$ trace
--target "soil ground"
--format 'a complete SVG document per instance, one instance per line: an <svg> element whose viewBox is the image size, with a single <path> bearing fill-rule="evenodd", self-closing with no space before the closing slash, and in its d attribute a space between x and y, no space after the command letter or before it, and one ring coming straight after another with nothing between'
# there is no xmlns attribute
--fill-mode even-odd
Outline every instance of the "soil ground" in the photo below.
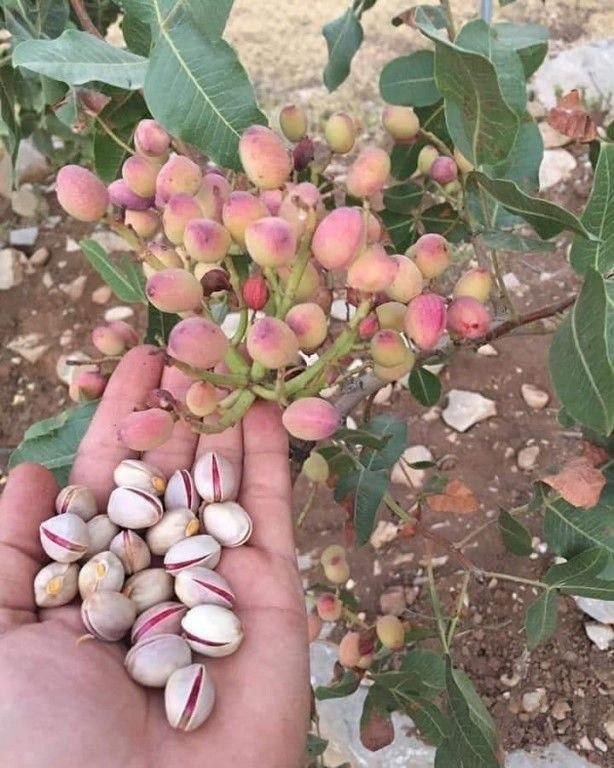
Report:
<svg viewBox="0 0 614 768"><path fill-rule="evenodd" d="M562 600L559 628L555 640L527 655L522 630L523 607L536 596L521 585L489 581L471 585L469 606L462 619L455 650L457 661L468 671L495 717L506 750L537 745L559 739L576 750L583 737L603 739L610 749L606 755L594 749L586 755L598 765L607 765L614 747L602 725L613 718L614 676L611 657L590 643L583 629L583 618L571 599ZM578 433L562 431L556 421L557 403L553 397L545 410L532 412L519 394L522 383L552 392L546 367L550 335L524 335L495 341L496 358L468 352L458 353L441 374L445 391L454 388L476 391L496 401L498 414L459 436L437 417L433 420L407 393L396 392L390 403L377 408L407 419L410 445L426 445L437 460L444 460L447 477L461 479L477 496L480 511L470 516L456 517L424 511L423 524L456 542L497 514L528 500L532 480L582 448ZM46 246L52 255L47 266L27 268L23 283L0 297L0 449L4 455L18 443L27 425L58 412L67 405L67 391L55 373L58 356L78 349L93 353L88 341L90 330L116 302L100 306L90 300L101 279L85 264L80 252L66 252L67 237L78 241L87 231L62 218L54 228L46 228L43 219L36 247ZM415 33L388 25L390 17L405 7L394 0L382 0L364 16L366 41L353 66L351 78L331 97L319 84L326 51L318 27L346 7L346 0L313 0L308 4L239 0L232 15L229 35L256 82L266 108L294 98L313 106L314 114L344 107L364 116L366 129L374 129L379 102L375 75L395 50L399 54L418 45ZM354 590L368 616L377 614L380 594L392 585L421 586L425 539L398 539L377 551L370 546L350 552ZM603 37L614 27L613 13L598 2L547 2L533 1L510 4L501 15L549 24L555 50L581 38ZM502 254L506 272L513 272L525 293L513 297L520 311L564 298L577 288L565 258L567 242L563 240L552 254ZM549 565L549 555L522 561L504 550L495 526L491 525L464 552L483 569L538 578ZM343 515L326 489L320 490L297 538L299 552L317 557L324 545L341 540ZM577 152L578 172L571 183L550 190L549 196L577 211L583 205L591 179L585 152ZM36 364L29 364L4 346L17 335L40 332L49 349ZM460 582L458 563L451 559L438 568L442 596L452 609ZM422 589L404 614L413 625L428 626L431 608ZM517 467L516 452L532 440L541 449L535 467L526 473ZM547 692L543 711L530 715L522 711L521 694L540 688ZM81 297L72 301L61 288L83 274L88 277ZM301 510L308 490L300 478L295 489L295 509ZM570 706L562 721L552 717L552 708L563 700ZM395 488L396 499L409 506L413 498L404 485ZM307 583L320 579L316 567L303 573ZM52 195L46 196L51 216L59 212ZM6 228L27 223L7 214ZM533 533L539 534L540 520L529 520ZM458 1L452 4L461 10L470 4Z"/></svg>

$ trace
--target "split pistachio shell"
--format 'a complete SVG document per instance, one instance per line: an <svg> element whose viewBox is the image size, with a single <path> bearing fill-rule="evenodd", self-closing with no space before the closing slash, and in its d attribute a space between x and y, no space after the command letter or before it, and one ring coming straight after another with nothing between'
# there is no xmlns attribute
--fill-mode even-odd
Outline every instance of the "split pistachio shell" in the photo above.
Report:
<svg viewBox="0 0 614 768"><path fill-rule="evenodd" d="M91 557L101 552L109 549L112 540L119 532L119 527L112 522L107 514L100 514L91 519L87 524L89 539L89 544L86 556Z"/></svg>
<svg viewBox="0 0 614 768"><path fill-rule="evenodd" d="M123 566L118 557L110 551L104 551L95 555L80 569L78 580L79 595L84 599L90 594L96 591L121 591L124 582L125 574Z"/></svg>
<svg viewBox="0 0 614 768"><path fill-rule="evenodd" d="M97 514L97 503L94 495L91 489L83 485L70 485L65 487L61 490L56 498L55 503L56 510L58 514L63 514L69 512L75 514L85 522L87 522Z"/></svg>
<svg viewBox="0 0 614 768"><path fill-rule="evenodd" d="M193 664L175 671L169 678L165 688L165 708L168 721L172 728L188 732L194 730L204 723L212 711L215 700L215 688L204 664Z"/></svg>
<svg viewBox="0 0 614 768"><path fill-rule="evenodd" d="M176 670L188 666L192 661L192 655L189 645L182 637L172 634L161 634L143 639L130 649L125 658L125 665L128 672L134 680L144 686L151 687L164 687L169 677Z"/></svg>
<svg viewBox="0 0 614 768"><path fill-rule="evenodd" d="M101 591L92 593L83 602L81 606L81 615L83 623L87 631L98 639L110 642L118 641L128 632L136 617L136 609L134 604L129 598L118 592Z"/></svg>
<svg viewBox="0 0 614 768"><path fill-rule="evenodd" d="M196 516L188 508L178 508L166 512L158 522L147 530L146 535L147 544L154 555L165 555L171 546L184 539L199 533L200 525Z"/></svg>
<svg viewBox="0 0 614 768"><path fill-rule="evenodd" d="M131 637L131 642L134 644L148 637L163 634L181 634L181 620L187 611L187 607L180 602L167 601L156 605L146 610L138 616L132 628Z"/></svg>
<svg viewBox="0 0 614 768"><path fill-rule="evenodd" d="M156 495L133 487L118 487L113 490L108 501L107 513L112 521L123 528L138 529L150 527L161 519L163 512L162 503Z"/></svg>
<svg viewBox="0 0 614 768"><path fill-rule="evenodd" d="M174 545L169 549L164 558L164 565L168 573L175 575L184 569L200 565L210 568L215 568L220 560L221 552L220 544L210 535L197 535L183 540Z"/></svg>
<svg viewBox="0 0 614 768"><path fill-rule="evenodd" d="M241 623L237 616L231 611L218 605L197 605L189 610L182 620L183 633L192 650L203 655L213 657L223 657L234 653L240 645L243 639L243 632Z"/></svg>
<svg viewBox="0 0 614 768"><path fill-rule="evenodd" d="M68 512L53 517L41 523L39 530L41 543L44 550L51 559L63 563L68 563L77 561L86 554L90 543L87 524L79 517L72 513Z"/></svg>
<svg viewBox="0 0 614 768"><path fill-rule="evenodd" d="M186 508L193 513L197 512L200 501L193 478L188 470L180 469L174 472L169 479L164 496L164 502L167 510L172 510L180 508Z"/></svg>
<svg viewBox="0 0 614 768"><path fill-rule="evenodd" d="M151 562L151 553L145 541L136 533L132 530L122 530L111 541L109 548L120 560L124 568L125 573L129 576L146 568L148 568Z"/></svg>
<svg viewBox="0 0 614 768"><path fill-rule="evenodd" d="M194 480L198 493L206 503L220 502L236 498L239 487L239 479L237 471L230 461L217 452L207 452L199 457L194 468Z"/></svg>
<svg viewBox="0 0 614 768"><path fill-rule="evenodd" d="M132 459L125 459L118 465L114 471L113 479L117 486L136 488L151 493L160 495L165 492L166 484L166 478L163 472L156 467L140 460Z"/></svg>
<svg viewBox="0 0 614 768"><path fill-rule="evenodd" d="M232 501L203 505L200 512L201 521L206 532L214 537L222 546L235 547L242 545L250 538L252 531L252 522L250 517L241 505Z"/></svg>
<svg viewBox="0 0 614 768"><path fill-rule="evenodd" d="M34 588L35 602L38 607L58 607L71 602L77 594L78 588L78 566L74 563L64 563L52 562L41 569L37 574L34 580Z"/></svg>
<svg viewBox="0 0 614 768"><path fill-rule="evenodd" d="M232 608L235 603L235 596L228 582L218 573L208 568L201 566L196 566L181 571L177 574L174 585L176 595L186 606L193 607L200 604L208 604L219 605L226 608Z"/></svg>
<svg viewBox="0 0 614 768"><path fill-rule="evenodd" d="M133 575L127 580L122 591L124 595L132 600L135 605L138 614L159 603L170 600L173 596L173 579L163 568L148 568Z"/></svg>

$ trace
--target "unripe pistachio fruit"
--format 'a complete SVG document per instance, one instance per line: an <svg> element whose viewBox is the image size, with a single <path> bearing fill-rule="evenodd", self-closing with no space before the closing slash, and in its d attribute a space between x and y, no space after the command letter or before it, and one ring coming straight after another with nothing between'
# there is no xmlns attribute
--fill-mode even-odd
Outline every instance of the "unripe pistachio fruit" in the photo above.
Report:
<svg viewBox="0 0 614 768"><path fill-rule="evenodd" d="M193 731L205 722L213 708L215 700L215 690L214 685L204 665L200 664L193 664L175 671L170 677L165 688L165 708L168 721L172 728L185 732Z"/></svg>
<svg viewBox="0 0 614 768"><path fill-rule="evenodd" d="M159 157L165 155L170 146L171 137L161 125L152 119L143 119L137 124L134 135L134 141L136 149L140 154L152 157Z"/></svg>
<svg viewBox="0 0 614 768"><path fill-rule="evenodd" d="M179 361L197 368L208 369L222 361L229 347L229 342L220 327L210 320L200 317L189 317L176 324L172 329L169 335L167 347L168 354Z"/></svg>
<svg viewBox="0 0 614 768"><path fill-rule="evenodd" d="M372 358L376 364L387 367L392 367L401 365L407 362L408 358L408 353L411 354L401 336L397 331L389 329L384 329L377 332L371 340L370 349Z"/></svg>
<svg viewBox="0 0 614 768"><path fill-rule="evenodd" d="M82 621L88 633L100 640L111 642L121 640L133 624L136 617L136 606L129 598L120 592L103 591L94 592L84 599L81 608L81 615Z"/></svg>
<svg viewBox="0 0 614 768"><path fill-rule="evenodd" d="M87 487L83 485L70 485L63 488L58 494L55 501L56 513L61 514L69 512L76 515L86 522L92 519L97 513L97 503L93 492Z"/></svg>
<svg viewBox="0 0 614 768"><path fill-rule="evenodd" d="M239 155L246 174L252 182L261 189L274 189L280 187L288 178L292 169L291 157L279 136L267 127L259 125L252 125L244 131L239 141Z"/></svg>
<svg viewBox="0 0 614 768"><path fill-rule="evenodd" d="M296 234L292 226L283 217L267 216L252 222L246 227L244 236L248 252L253 260L262 267L269 267L276 268L288 265L295 257L297 245Z"/></svg>
<svg viewBox="0 0 614 768"><path fill-rule="evenodd" d="M403 648L405 643L405 631L402 623L399 618L393 615L379 616L376 623L376 631L379 639L383 646L391 650L397 651Z"/></svg>
<svg viewBox="0 0 614 768"><path fill-rule="evenodd" d="M431 166L429 174L432 179L440 184L445 185L456 180L458 175L458 168L454 159L448 156L442 155L435 160Z"/></svg>
<svg viewBox="0 0 614 768"><path fill-rule="evenodd" d="M441 235L434 233L429 233L421 236L408 251L408 255L414 258L415 263L426 279L433 279L441 275L447 268L450 264L450 246L447 240Z"/></svg>
<svg viewBox="0 0 614 768"><path fill-rule="evenodd" d="M227 608L233 608L236 601L235 595L227 581L218 573L201 565L179 571L176 576L174 585L176 595L184 604L190 608L200 604L210 604L217 605Z"/></svg>
<svg viewBox="0 0 614 768"><path fill-rule="evenodd" d="M201 418L214 413L218 405L218 397L216 388L211 383L203 381L196 381L191 384L186 393L185 399L187 407L192 414Z"/></svg>
<svg viewBox="0 0 614 768"><path fill-rule="evenodd" d="M362 212L359 208L347 207L339 207L327 214L318 225L314 233L311 245L314 257L325 269L342 269L350 264L362 249L365 232L365 227Z"/></svg>
<svg viewBox="0 0 614 768"><path fill-rule="evenodd" d="M407 307L399 301L390 301L377 306L375 310L379 325L383 329L391 329L399 331L404 331L404 319Z"/></svg>
<svg viewBox="0 0 614 768"><path fill-rule="evenodd" d="M416 297L408 305L405 317L405 330L407 335L420 349L427 350L434 349L439 341L445 329L446 323L446 308L443 299L436 294L428 293Z"/></svg>
<svg viewBox="0 0 614 768"><path fill-rule="evenodd" d="M458 280L453 290L453 295L457 297L467 296L485 304L489 297L492 289L492 277L490 271L484 268L479 267L466 271Z"/></svg>
<svg viewBox="0 0 614 768"><path fill-rule="evenodd" d="M282 422L287 431L293 436L299 439L316 441L328 438L338 429L340 422L340 415L333 405L325 400L315 397L306 397L295 401L286 408L282 415Z"/></svg>
<svg viewBox="0 0 614 768"><path fill-rule="evenodd" d="M290 308L284 320L296 336L300 349L304 351L311 351L316 349L325 341L328 332L327 319L325 313L319 305L313 302L298 303Z"/></svg>
<svg viewBox="0 0 614 768"><path fill-rule="evenodd" d="M422 292L424 281L422 273L413 260L404 255L396 255L391 257L397 263L398 267L395 277L386 290L387 295L393 300L399 302L406 303Z"/></svg>
<svg viewBox="0 0 614 768"><path fill-rule="evenodd" d="M145 569L149 567L151 562L151 552L143 539L136 533L132 530L124 530L117 534L112 540L109 546L109 550L118 557L122 564L125 572L128 576Z"/></svg>
<svg viewBox="0 0 614 768"><path fill-rule="evenodd" d="M237 471L232 463L221 454L217 452L207 451L198 458L194 467L194 480L198 493L205 503L221 502L235 499L238 493L240 481Z"/></svg>
<svg viewBox="0 0 614 768"><path fill-rule="evenodd" d="M242 287L242 295L246 305L250 309L257 311L263 309L267 302L269 297L268 284L262 275L251 275L244 283Z"/></svg>
<svg viewBox="0 0 614 768"><path fill-rule="evenodd" d="M450 333L465 339L476 339L485 335L491 326L492 318L488 308L474 298L467 296L463 296L453 299L447 311L447 326Z"/></svg>
<svg viewBox="0 0 614 768"><path fill-rule="evenodd" d="M394 382L400 380L410 372L415 362L415 356L411 350L407 350L406 356L403 362L395 366L384 366L376 363L373 370L374 374L380 379L385 382Z"/></svg>
<svg viewBox="0 0 614 768"><path fill-rule="evenodd" d="M349 579L350 571L346 558L345 550L340 545L329 545L323 552L320 559L326 578L333 583L338 584L344 584Z"/></svg>
<svg viewBox="0 0 614 768"><path fill-rule="evenodd" d="M189 471L184 469L179 469L174 472L169 479L164 496L164 502L166 510L169 511L176 509L187 509L196 514L200 503L200 499L196 489L195 483Z"/></svg>
<svg viewBox="0 0 614 768"><path fill-rule="evenodd" d="M82 371L73 378L69 386L69 396L73 402L81 403L95 400L101 397L106 387L108 379L97 371Z"/></svg>
<svg viewBox="0 0 614 768"><path fill-rule="evenodd" d="M129 650L124 661L125 666L131 678L145 687L163 688L173 672L189 665L192 661L192 654L189 646L183 638L174 634L160 634L148 637L140 641Z"/></svg>
<svg viewBox="0 0 614 768"><path fill-rule="evenodd" d="M146 530L146 542L152 554L161 556L165 555L172 545L184 539L197 534L200 528L198 520L194 514L188 509L175 508L164 513L158 523Z"/></svg>
<svg viewBox="0 0 614 768"><path fill-rule="evenodd" d="M368 669L371 665L374 655L372 646L364 648L362 647L361 636L359 632L350 631L344 635L339 645L338 653L339 655L339 661L345 668L351 668Z"/></svg>
<svg viewBox="0 0 614 768"><path fill-rule="evenodd" d="M150 209L141 211L131 210L125 210L124 217L124 222L125 226L132 228L137 235L141 238L146 239L153 237L158 231L161 225L161 218L157 211Z"/></svg>
<svg viewBox="0 0 614 768"><path fill-rule="evenodd" d="M78 590L78 566L74 563L64 563L52 562L42 568L34 578L34 594L37 607L58 607L69 603L76 597Z"/></svg>
<svg viewBox="0 0 614 768"><path fill-rule="evenodd" d="M137 488L120 486L113 490L108 500L107 513L112 522L124 528L137 529L151 527L161 519L163 512L162 503L157 496Z"/></svg>
<svg viewBox="0 0 614 768"><path fill-rule="evenodd" d="M175 544L169 549L164 557L164 564L166 571L174 576L182 570L196 566L203 566L214 570L219 562L221 554L221 546L212 536L204 534L194 536L183 540Z"/></svg>
<svg viewBox="0 0 614 768"><path fill-rule="evenodd" d="M326 123L324 133L326 141L332 151L341 154L345 154L349 152L354 145L356 132L356 128L353 119L348 115L344 113L335 113L329 117Z"/></svg>
<svg viewBox="0 0 614 768"><path fill-rule="evenodd" d="M359 335L361 339L370 339L380 328L376 315L372 313L360 321L358 328Z"/></svg>
<svg viewBox="0 0 614 768"><path fill-rule="evenodd" d="M172 155L161 168L158 174L156 182L156 204L163 207L173 195L178 194L195 195L201 187L202 179L202 173L197 164L187 157L182 155ZM202 215L200 209L195 217Z"/></svg>
<svg viewBox="0 0 614 768"><path fill-rule="evenodd" d="M82 599L97 591L121 591L125 575L123 565L117 556L110 551L104 551L93 556L80 570L78 580L78 588Z"/></svg>
<svg viewBox="0 0 614 768"><path fill-rule="evenodd" d="M268 369L276 369L285 367L295 362L298 356L299 347L297 338L289 326L283 321L275 317L265 316L255 320L248 330L246 340L247 350L252 359Z"/></svg>
<svg viewBox="0 0 614 768"><path fill-rule="evenodd" d="M125 583L122 593L132 601L135 606L137 614L139 614L155 605L173 599L173 580L171 575L162 568L148 568L133 574Z"/></svg>
<svg viewBox="0 0 614 768"><path fill-rule="evenodd" d="M156 180L160 167L155 161L152 161L141 155L132 155L125 160L122 167L122 177L130 189L136 194L145 198L154 197L156 189Z"/></svg>
<svg viewBox="0 0 614 768"><path fill-rule="evenodd" d="M437 149L431 145L426 145L419 152L417 160L417 170L423 175L428 175L433 164L439 156L439 153Z"/></svg>
<svg viewBox="0 0 614 768"><path fill-rule="evenodd" d="M330 471L328 463L322 455L316 451L312 451L302 465L302 472L307 478L313 482L326 482L330 474Z"/></svg>
<svg viewBox="0 0 614 768"><path fill-rule="evenodd" d="M163 493L166 487L166 478L163 472L159 469L143 461L134 459L123 459L114 470L113 479L116 485L124 487L128 486L159 495Z"/></svg>
<svg viewBox="0 0 614 768"><path fill-rule="evenodd" d="M189 610L182 620L182 626L185 638L193 651L209 657L224 657L236 652L243 639L243 631L241 623L237 616L231 611L218 605L197 605Z"/></svg>
<svg viewBox="0 0 614 768"><path fill-rule="evenodd" d="M192 274L186 270L177 268L168 268L155 273L148 278L145 289L147 297L151 304L162 312L180 312L194 310L200 307L203 299L203 291L200 281Z"/></svg>
<svg viewBox="0 0 614 768"><path fill-rule="evenodd" d="M181 245L184 239L185 231L187 224L192 220L198 218L201 214L201 210L199 204L193 196L186 193L177 193L172 195L166 203L162 216L162 222L165 235L174 245Z"/></svg>
<svg viewBox="0 0 614 768"><path fill-rule="evenodd" d="M126 347L123 339L120 334L109 325L101 325L95 327L92 332L91 337L92 343L100 353L106 356L115 356L120 355L125 351Z"/></svg>
<svg viewBox="0 0 614 768"><path fill-rule="evenodd" d="M113 206L122 209L129 209L139 211L143 211L151 208L154 203L154 197L142 197L133 192L123 179L118 179L109 184L108 190L109 200Z"/></svg>
<svg viewBox="0 0 614 768"><path fill-rule="evenodd" d="M135 451L142 451L151 450L162 445L170 438L174 425L174 419L169 412L160 408L152 408L141 411L135 411L122 418L118 431L119 440L127 447Z"/></svg>
<svg viewBox="0 0 614 768"><path fill-rule="evenodd" d="M89 540L89 545L87 549L86 556L91 557L110 548L110 544L113 539L119 532L119 527L112 522L107 514L99 514L92 518L87 524Z"/></svg>
<svg viewBox="0 0 614 768"><path fill-rule="evenodd" d="M331 593L321 593L317 599L316 606L319 617L324 621L335 622L341 618L343 610L343 605L340 599L335 595Z"/></svg>
<svg viewBox="0 0 614 768"><path fill-rule="evenodd" d="M393 282L399 269L397 261L386 253L383 247L378 242L367 247L350 266L348 270L346 282L348 286L364 292L372 293L387 290Z"/></svg>
<svg viewBox="0 0 614 768"><path fill-rule="evenodd" d="M183 241L186 252L194 260L206 263L216 263L222 261L228 252L231 245L231 236L227 229L216 220L203 218L194 218L186 224L183 237Z"/></svg>
<svg viewBox="0 0 614 768"><path fill-rule="evenodd" d="M87 526L83 519L72 513L68 512L53 517L41 523L39 530L41 543L44 551L51 559L61 563L69 563L77 561L86 554L90 542Z"/></svg>
<svg viewBox="0 0 614 768"><path fill-rule="evenodd" d="M194 195L200 205L203 217L221 222L222 220L222 209L225 202L229 197L231 193L231 186L228 180L219 173L213 172L209 172L203 178L202 183L198 191Z"/></svg>
<svg viewBox="0 0 614 768"><path fill-rule="evenodd" d="M391 168L391 163L389 155L385 150L375 146L362 149L358 156L350 166L347 173L346 184L349 195L361 198L368 197L380 191L387 181Z"/></svg>
<svg viewBox="0 0 614 768"><path fill-rule="evenodd" d="M135 644L140 641L153 636L164 634L181 635L181 620L187 611L187 607L179 602L167 601L158 604L142 612L135 621L131 632L131 643Z"/></svg>
<svg viewBox="0 0 614 768"><path fill-rule="evenodd" d="M239 190L231 193L227 201L224 203L222 211L222 218L224 225L230 233L234 241L241 246L245 247L245 232L249 224L261 218L268 216L268 211L262 200L248 192Z"/></svg>
<svg viewBox="0 0 614 768"><path fill-rule="evenodd" d="M237 547L247 542L251 535L253 526L251 518L241 505L233 501L205 504L200 509L200 519L206 532L215 538L223 547Z"/></svg>
<svg viewBox="0 0 614 768"><path fill-rule="evenodd" d="M460 151L456 146L453 152L454 159L459 169L462 174L466 174L474 170L474 166Z"/></svg>
<svg viewBox="0 0 614 768"><path fill-rule="evenodd" d="M386 105L382 114L382 123L384 128L392 137L396 141L400 142L407 141L414 138L420 129L420 122L412 107L392 105Z"/></svg>
<svg viewBox="0 0 614 768"><path fill-rule="evenodd" d="M287 139L292 142L298 142L307 134L307 118L304 110L299 106L292 104L284 106L280 111L279 118L280 127L282 132Z"/></svg>
<svg viewBox="0 0 614 768"><path fill-rule="evenodd" d="M56 178L56 194L61 207L71 216L79 221L90 222L98 221L105 215L109 202L109 194L104 184L90 171L77 165L67 165L60 169Z"/></svg>

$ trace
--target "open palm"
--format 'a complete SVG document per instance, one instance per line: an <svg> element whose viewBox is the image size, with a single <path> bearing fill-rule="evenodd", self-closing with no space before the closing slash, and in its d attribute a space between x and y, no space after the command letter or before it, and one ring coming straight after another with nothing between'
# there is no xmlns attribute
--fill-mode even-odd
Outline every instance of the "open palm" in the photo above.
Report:
<svg viewBox="0 0 614 768"><path fill-rule="evenodd" d="M215 709L205 726L190 734L174 732L166 723L161 690L143 689L131 681L123 667L124 645L77 640L84 632L76 606L36 611L33 601L32 578L45 560L38 541L38 524L53 513L53 501L58 489L50 472L37 465L22 465L12 472L0 503L0 763L15 768L148 768L178 766L182 768L257 768L295 768L301 765L309 713L307 634L301 586L295 563L290 507L290 485L287 440L275 405L260 403L253 407L240 425L219 435L198 437L179 422L169 443L142 457L169 474L175 469L189 467L203 450L218 449L243 472L240 500L253 517L254 533L248 546L224 551L219 569L233 587L237 597L237 611L245 628L245 640L237 653L230 657L205 661L218 690ZM111 379L73 467L71 481L89 485L95 492L102 512L112 487L112 471L120 460L133 455L117 441L117 425L123 416L142 404L150 389L161 386L179 396L188 383L177 370L164 368L164 354L152 347L139 347L125 356Z"/></svg>

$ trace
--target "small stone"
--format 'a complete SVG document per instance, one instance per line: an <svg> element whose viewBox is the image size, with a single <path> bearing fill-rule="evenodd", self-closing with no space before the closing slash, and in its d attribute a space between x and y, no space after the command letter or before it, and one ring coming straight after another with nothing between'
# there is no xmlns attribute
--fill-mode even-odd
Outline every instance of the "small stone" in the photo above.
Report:
<svg viewBox="0 0 614 768"><path fill-rule="evenodd" d="M45 157L35 146L31 138L20 141L17 155L15 171L18 183L21 184L28 182L43 182L51 172L47 161Z"/></svg>
<svg viewBox="0 0 614 768"><path fill-rule="evenodd" d="M550 397L548 393L531 384L521 384L521 393L524 400L529 406L535 410L541 410L548 404Z"/></svg>
<svg viewBox="0 0 614 768"><path fill-rule="evenodd" d="M80 247L78 243L72 238L67 236L66 239L65 251L68 253L80 251Z"/></svg>
<svg viewBox="0 0 614 768"><path fill-rule="evenodd" d="M522 696L522 707L524 711L530 714L538 712L545 703L546 701L546 692L544 688L539 688L534 691L526 693Z"/></svg>
<svg viewBox="0 0 614 768"><path fill-rule="evenodd" d="M379 600L381 612L385 615L389 614L397 616L401 616L404 612L406 608L406 603L405 599L404 588L400 586L392 587L381 594Z"/></svg>
<svg viewBox="0 0 614 768"><path fill-rule="evenodd" d="M36 363L45 353L49 348L49 344L41 344L43 338L42 334L31 333L18 336L11 341L6 345L8 349L20 355L30 363Z"/></svg>
<svg viewBox="0 0 614 768"><path fill-rule="evenodd" d="M484 344L477 348L477 354L488 357L494 357L499 355L498 351L490 344Z"/></svg>
<svg viewBox="0 0 614 768"><path fill-rule="evenodd" d="M401 484L412 487L418 488L422 487L425 477L425 470L410 467L409 464L414 464L422 462L433 462L433 455L427 447L422 445L410 446L405 450L401 458L394 466L392 470L391 477L392 482Z"/></svg>
<svg viewBox="0 0 614 768"><path fill-rule="evenodd" d="M49 272L45 272L42 277L42 281L43 285L46 289L50 289L54 286L54 282L53 278Z"/></svg>
<svg viewBox="0 0 614 768"><path fill-rule="evenodd" d="M586 751L593 751L593 745L588 736L584 735L579 741L578 744L579 748Z"/></svg>
<svg viewBox="0 0 614 768"><path fill-rule="evenodd" d="M405 593L405 597L406 605L409 606L413 605L417 599L420 593L420 588L415 586L411 587L406 587L404 591Z"/></svg>
<svg viewBox="0 0 614 768"><path fill-rule="evenodd" d="M107 285L103 285L96 289L92 292L91 297L92 302L99 305L103 305L109 301L113 294L112 289Z"/></svg>
<svg viewBox="0 0 614 768"><path fill-rule="evenodd" d="M569 178L572 173L577 167L577 162L571 153L563 149L548 149L544 151L542 162L539 169L539 174L540 190L544 190L552 187Z"/></svg>
<svg viewBox="0 0 614 768"><path fill-rule="evenodd" d="M614 741L614 719L613 719L606 721L604 724L604 729L607 735L610 740Z"/></svg>
<svg viewBox="0 0 614 768"><path fill-rule="evenodd" d="M604 753L608 751L608 747L606 743L601 739L598 737L594 737L593 742L594 746L600 751Z"/></svg>
<svg viewBox="0 0 614 768"><path fill-rule="evenodd" d="M11 404L13 407L16 406L22 405L26 402L26 398L23 394L18 392L14 394Z"/></svg>
<svg viewBox="0 0 614 768"><path fill-rule="evenodd" d="M64 330L61 335L59 339L59 343L61 347L65 347L70 345L74 337L73 329L67 328L69 329Z"/></svg>
<svg viewBox="0 0 614 768"><path fill-rule="evenodd" d="M25 227L11 230L9 236L9 245L16 247L23 247L28 248L34 246L39 232L39 226L32 226L30 227Z"/></svg>
<svg viewBox="0 0 614 768"><path fill-rule="evenodd" d="M540 452L539 446L535 445L526 446L519 450L517 456L517 464L519 468L526 471L532 469L535 465Z"/></svg>
<svg viewBox="0 0 614 768"><path fill-rule="evenodd" d="M46 218L43 227L47 229L53 229L62 221L62 217L58 215L51 215Z"/></svg>
<svg viewBox="0 0 614 768"><path fill-rule="evenodd" d="M20 252L12 248L5 248L0 250L0 290L8 290L20 284L23 279L23 269L20 262Z"/></svg>
<svg viewBox="0 0 614 768"><path fill-rule="evenodd" d="M521 287L521 283L515 274L510 272L503 275L503 283L507 289L513 291L517 291Z"/></svg>
<svg viewBox="0 0 614 768"><path fill-rule="evenodd" d="M564 720L571 711L571 708L567 701L562 699L558 699L554 704L551 709L551 714L554 719L558 721Z"/></svg>
<svg viewBox="0 0 614 768"><path fill-rule="evenodd" d="M25 185L11 194L11 205L13 212L22 217L27 218L31 218L35 216L39 205L39 199L33 191L31 187Z"/></svg>
<svg viewBox="0 0 614 768"><path fill-rule="evenodd" d="M512 674L514 675L509 676L506 674L501 675L500 682L504 685L511 688L516 686L520 681L520 676L516 673Z"/></svg>
<svg viewBox="0 0 614 768"><path fill-rule="evenodd" d="M40 247L34 251L29 259L29 264L36 266L43 266L47 264L50 258L50 253L48 248L44 247Z"/></svg>
<svg viewBox="0 0 614 768"><path fill-rule="evenodd" d="M135 311L129 306L119 306L110 308L105 312L104 317L105 321L109 323L119 320L127 320L133 317Z"/></svg>
<svg viewBox="0 0 614 768"><path fill-rule="evenodd" d="M370 538L370 542L373 547L378 550L395 540L398 535L398 526L391 522L390 521L380 520L377 525Z"/></svg>
<svg viewBox="0 0 614 768"><path fill-rule="evenodd" d="M60 380L69 387L74 377L78 373L86 371L97 371L98 367L94 364L90 365L82 365L76 366L67 364L67 360L75 360L87 362L91 360L90 356L78 350L73 352L60 356L56 364L56 372Z"/></svg>
<svg viewBox="0 0 614 768"><path fill-rule="evenodd" d="M71 301L77 301L82 297L87 279L87 275L82 275L67 283L60 283L58 287L64 293L68 296Z"/></svg>
<svg viewBox="0 0 614 768"><path fill-rule="evenodd" d="M91 234L90 238L103 247L107 253L118 251L127 251L131 250L130 245L118 234L109 230L100 230Z"/></svg>
<svg viewBox="0 0 614 768"><path fill-rule="evenodd" d="M583 597L575 597L576 605L585 613L598 622L605 624L614 624L614 601L609 601L598 599Z"/></svg>
<svg viewBox="0 0 614 768"><path fill-rule="evenodd" d="M604 651L608 650L610 646L614 641L614 630L611 626L595 622L588 622L584 625L586 633L589 638L600 650Z"/></svg>
<svg viewBox="0 0 614 768"><path fill-rule="evenodd" d="M352 318L356 312L356 307L340 299L335 299L332 303L330 313L332 318L338 320L345 322Z"/></svg>
<svg viewBox="0 0 614 768"><path fill-rule="evenodd" d="M496 403L476 392L453 389L448 394L448 404L441 414L444 422L458 432L464 432L477 423L497 415Z"/></svg>
<svg viewBox="0 0 614 768"><path fill-rule="evenodd" d="M438 420L442 412L440 406L433 406L427 411L422 415L421 419L427 423L431 423Z"/></svg>

